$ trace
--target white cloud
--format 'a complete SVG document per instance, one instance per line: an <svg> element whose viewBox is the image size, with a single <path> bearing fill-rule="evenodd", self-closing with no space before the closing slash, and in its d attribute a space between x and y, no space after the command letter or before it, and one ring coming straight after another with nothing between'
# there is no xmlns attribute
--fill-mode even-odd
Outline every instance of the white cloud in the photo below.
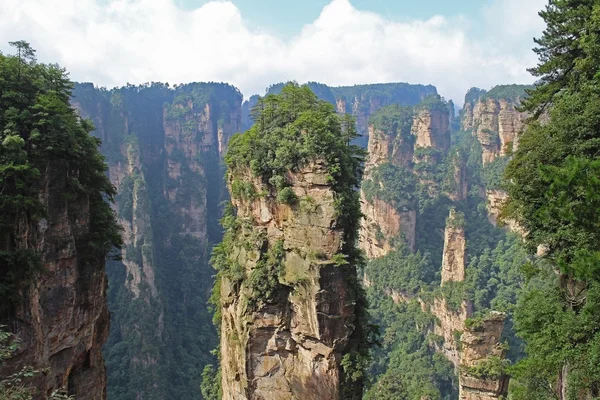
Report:
<svg viewBox="0 0 600 400"><path fill-rule="evenodd" d="M315 21L305 26L297 36L285 41L270 34L249 28L236 6L229 1L212 1L193 11L179 9L173 0L0 0L0 48L7 51L7 41L24 39L32 43L41 61L59 63L69 70L73 79L109 86L156 81L175 83L194 81L226 81L238 86L246 96L262 92L269 84L291 79L301 82L312 80L334 85L398 81L436 85L440 93L461 103L466 90L472 86L489 87L501 83L525 83L533 81L525 69L535 63L532 38L540 35L543 25L536 14L547 0L494 0L481 11L481 21L435 16L427 20L401 22L389 20L378 14L357 10L346 0L332 0ZM468 28L478 23L485 26L483 35L473 36Z"/></svg>

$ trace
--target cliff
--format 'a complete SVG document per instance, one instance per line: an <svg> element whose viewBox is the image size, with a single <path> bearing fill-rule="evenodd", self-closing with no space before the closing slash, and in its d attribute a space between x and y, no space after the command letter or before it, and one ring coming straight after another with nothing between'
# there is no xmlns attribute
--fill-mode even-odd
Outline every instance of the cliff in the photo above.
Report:
<svg viewBox="0 0 600 400"><path fill-rule="evenodd" d="M249 169L243 159L264 150L280 155L289 138L281 138L278 122L286 119L275 117L269 126L257 125L233 141L227 159L229 169L228 182L235 214L228 213L224 221L228 230L222 243L216 249L212 260L219 271L218 286L221 328L221 366L223 399L359 399L362 395L362 381L350 375L349 363L360 353L361 310L357 304L360 300L352 240L356 233L357 222L341 216L339 198L353 193L341 188L342 181L333 181L330 168L332 160L351 150L341 136L335 137L336 125L332 126L334 147L322 149L324 137L310 125L292 133L300 147L315 141L322 144L314 148L317 153L301 164L289 164L284 174L266 177L281 160L274 158L260 171ZM320 107L335 117L334 109L304 99L315 95L296 86L286 86L275 101L303 104L305 116L316 111L311 107ZM346 168L358 168L358 164L342 163L340 167L343 172L357 175ZM267 101L265 116L272 112L287 113L285 108L271 109ZM357 216L358 200L348 198L345 207L354 207ZM318 156L321 151L334 154Z"/></svg>
<svg viewBox="0 0 600 400"><path fill-rule="evenodd" d="M435 296L430 307L422 301L423 309L430 312L438 319L433 332L444 339L438 349L454 364L459 376L459 399L464 400L483 400L500 399L508 393L508 377L504 372L497 374L498 369L505 369L506 363L504 359L505 348L501 343L501 336L504 324L504 313L491 312L485 317L472 318L473 308L471 302L463 299L459 306L450 304L447 298L448 294L454 298L453 291L461 292L465 279L465 245L464 216L451 209L446 225L442 269L441 296ZM490 363L495 363L493 369Z"/></svg>
<svg viewBox="0 0 600 400"><path fill-rule="evenodd" d="M415 195L418 175L422 183L429 180L426 173L415 173L415 165L423 163L436 165L439 161L437 156L422 156L423 152L432 151L443 156L448 152L450 144L449 109L441 99L429 101L414 108L395 105L384 108L372 116L369 129L368 156L361 196L362 212L365 216L360 233L360 246L365 252L368 258L376 258L386 255L395 248L397 239L403 240L411 249L415 249L417 210ZM463 187L463 171L457 171L458 184ZM405 184L398 188L399 180ZM430 189L434 190L435 185L430 184Z"/></svg>
<svg viewBox="0 0 600 400"><path fill-rule="evenodd" d="M505 349L500 340L504 324L505 314L498 312L492 312L485 318L466 328L460 339L462 348L461 353L459 379L460 383L459 396L460 400L492 400L504 398L508 391L509 378L504 371L507 364L503 361Z"/></svg>
<svg viewBox="0 0 600 400"><path fill-rule="evenodd" d="M212 274L208 261L208 246L221 238L217 223L226 189L222 182L223 170L219 164L231 135L241 129L241 93L229 85L198 83L171 88L162 84L127 87L105 91L88 84L77 85L72 102L81 114L92 119L96 127L95 134L103 139L102 151L108 157L109 177L117 188L115 207L122 227L124 242L122 261L108 263L112 326L105 353L108 369L109 395L111 399L128 399L130 395L140 399L172 399L191 398L197 395L204 366L215 362L209 351L219 343L206 305Z"/></svg>
<svg viewBox="0 0 600 400"><path fill-rule="evenodd" d="M69 170L63 162L48 162L41 178L40 197L47 214L43 219L36 221L24 216L19 217L14 227L14 242L19 249L29 249L38 254L44 272L34 279L30 285L22 284L19 290L20 301L15 304L11 312L4 316L3 321L21 341L20 348L12 359L2 368L2 375L15 371L26 365L41 369L48 368L49 372L33 379L33 385L39 392L41 398L61 388L81 399L103 400L106 395L106 375L101 349L108 336L109 317L106 299L106 279L103 256L84 262L85 243L90 227L90 201L85 196L70 200L61 195L67 191L68 177L77 171Z"/></svg>
<svg viewBox="0 0 600 400"><path fill-rule="evenodd" d="M447 222L444 237L444 243L441 278L442 285L447 282L461 282L465 280L465 261L466 245L464 225L464 217L453 209L451 209Z"/></svg>
<svg viewBox="0 0 600 400"><path fill-rule="evenodd" d="M6 97L0 107L2 140L0 162L0 326L14 336L17 341L2 345L0 376L5 378L27 366L42 372L27 374L16 386L33 389L29 393L37 399L46 398L54 392L63 390L79 399L102 400L106 398L106 375L101 350L108 335L109 317L106 299L107 280L104 268L106 256L121 244L116 219L107 201L112 198L114 191L106 176L106 165L99 152L99 142L89 134L92 128L89 121L81 120L69 105L70 87L67 73L55 66L36 63L32 55L26 59L0 54L0 91L5 94L9 89L19 93L18 97ZM19 44L27 50L34 52L25 44ZM11 390L2 385L4 394Z"/></svg>
<svg viewBox="0 0 600 400"><path fill-rule="evenodd" d="M523 128L528 115L515 109L526 94L525 90L530 86L522 85L500 85L487 92L474 88L466 95L461 121L461 126L463 130L472 132L481 144L483 151L482 157L484 165L490 163L499 156L505 155L516 149L518 145L518 136Z"/></svg>

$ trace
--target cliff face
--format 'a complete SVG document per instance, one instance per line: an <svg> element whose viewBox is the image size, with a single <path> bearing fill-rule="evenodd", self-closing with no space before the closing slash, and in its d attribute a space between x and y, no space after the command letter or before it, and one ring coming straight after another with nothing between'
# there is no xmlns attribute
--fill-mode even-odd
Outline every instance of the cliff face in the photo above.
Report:
<svg viewBox="0 0 600 400"><path fill-rule="evenodd" d="M15 355L3 368L1 375L11 373L26 365L42 370L48 368L50 373L40 375L33 380L33 385L39 392L39 398L43 398L56 390L65 389L79 399L103 400L106 394L106 375L101 349L108 335L109 319L106 297L106 278L103 257L84 261L82 255L90 225L90 202L86 196L70 199L63 195L67 191L69 176L77 176L77 172L69 168L66 163L50 161L42 172L40 199L48 214L37 223L26 217L20 217L16 223L14 231L18 248L33 250L39 254L44 271L31 284L21 289L19 295L20 299L9 317L2 319L21 341L21 347ZM2 250L6 250L3 239Z"/></svg>
<svg viewBox="0 0 600 400"><path fill-rule="evenodd" d="M449 121L450 123L449 111L446 109L441 110L437 109L422 109L417 112L412 127L413 134L416 138L415 146L418 148L429 148L443 152L447 152L450 146L450 136Z"/></svg>
<svg viewBox="0 0 600 400"><path fill-rule="evenodd" d="M456 212L452 209L449 216L444 236L444 244L441 280L442 284L452 281L457 282L462 282L465 278L465 233L462 221L459 221Z"/></svg>
<svg viewBox="0 0 600 400"><path fill-rule="evenodd" d="M77 85L72 102L80 113L94 121L97 135L103 139L102 151L108 159L110 180L117 186L116 209L120 222L124 228L124 246L121 262L108 263L110 287L109 300L112 313L112 328L105 352L108 369L109 397L120 400L127 392L139 399L169 399L192 398L197 394L203 366L214 361L209 352L218 342L206 304L213 271L208 264L208 243L220 240L218 225L219 205L225 192L220 161L231 135L241 129L241 94L231 86L216 84L191 84L172 89L160 84L149 86L121 88L108 92L95 89L90 85ZM187 378L183 379L177 374L184 368Z"/></svg>
<svg viewBox="0 0 600 400"><path fill-rule="evenodd" d="M505 351L500 341L504 323L504 313L492 312L477 326L465 329L461 339L462 348L460 361L461 365L461 371L459 376L460 384L459 399L464 400L492 400L504 398L508 390L509 377L503 374L497 376L482 376L472 373L473 369L490 362L494 358L498 360L503 359Z"/></svg>
<svg viewBox="0 0 600 400"><path fill-rule="evenodd" d="M358 133L364 138L358 142L366 147L369 131L369 117L382 108L394 104L409 106L416 105L428 96L437 95L437 89L430 85L416 85L405 83L390 83L332 87L314 82L308 82L306 85L321 99L334 105L338 113L353 115L356 119L356 126ZM250 128L253 122L248 114L258 97L253 96L244 103L243 118L244 124L244 129ZM279 94L285 83L279 83L269 87L266 94Z"/></svg>
<svg viewBox="0 0 600 400"><path fill-rule="evenodd" d="M409 117L399 117L397 113L394 122L385 120L385 128L372 124L369 128L368 157L365 167L365 180L370 179L373 171L378 167L390 164L412 174L414 165L423 162L435 164L436 160L428 158L417 157L416 152L431 150L437 151L443 154L448 151L450 144L449 113L448 108L423 108L415 110L394 111L398 113L410 113ZM365 217L361 228L359 243L368 258L377 258L385 255L394 250L394 241L399 237L407 243L410 249L415 249L417 212L415 207L407 207L384 200L377 195L366 197L364 187L361 193L362 212ZM464 171L458 170L456 178L461 188L465 187ZM401 118L407 118L409 126L401 127ZM374 184L384 188L389 182L378 181ZM413 192L404 194L412 196Z"/></svg>
<svg viewBox="0 0 600 400"><path fill-rule="evenodd" d="M435 297L431 306L422 303L425 310L431 312L437 319L437 323L434 328L434 333L443 338L442 344L437 347L454 365L458 371L459 379L459 396L461 400L486 400L499 399L506 395L508 388L508 377L503 374L499 376L487 376L476 372L478 368L494 359L501 363L504 356L505 350L500 341L504 322L504 313L492 312L477 322L468 325L466 320L472 316L472 306L470 302L463 300L459 307L451 308L445 297ZM465 232L462 226L462 216L451 210L446 227L442 268L442 287L452 282L457 283L465 282Z"/></svg>
<svg viewBox="0 0 600 400"><path fill-rule="evenodd" d="M527 118L527 114L519 112L516 108L525 94L527 86L514 85L510 86L498 86L487 93L483 92L477 93L478 97L466 99L461 122L462 130L471 131L481 144L483 151L483 161L484 165L491 162L499 156L506 155L512 150L516 150L518 143L518 136L522 129Z"/></svg>
<svg viewBox="0 0 600 400"><path fill-rule="evenodd" d="M238 208L238 218L248 223L247 231L243 235L252 239L251 248L236 247L233 255L238 264L249 274L256 268L261 255L281 246L282 270L279 274L279 288L272 301L263 303L254 310L248 306L248 299L253 297L252 289L244 282L239 288L229 279L223 278L221 284L222 324L221 329L221 355L223 399L339 399L342 393L340 371L341 354L348 344L354 329L354 307L350 301L351 292L340 268L331 260L341 247L343 232L338 226L334 203L334 193L327 179L327 171L321 163L313 163L288 177L292 190L299 199L311 199L311 207L284 205L269 197L250 201L234 199L233 204ZM260 180L253 180L258 193L266 189Z"/></svg>

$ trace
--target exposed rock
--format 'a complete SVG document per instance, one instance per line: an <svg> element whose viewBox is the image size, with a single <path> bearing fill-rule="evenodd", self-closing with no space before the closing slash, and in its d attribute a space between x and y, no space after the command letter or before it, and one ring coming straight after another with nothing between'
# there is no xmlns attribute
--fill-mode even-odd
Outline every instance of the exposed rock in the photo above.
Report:
<svg viewBox="0 0 600 400"><path fill-rule="evenodd" d="M498 224L502 208L508 198L508 194L504 191L500 190L486 190L485 194L487 201L488 218L491 224L498 227ZM526 237L526 232L524 228L518 224L518 222L512 219L502 219L502 224L510 231L518 234L522 237Z"/></svg>
<svg viewBox="0 0 600 400"><path fill-rule="evenodd" d="M454 165L454 189L446 193L449 198L454 201L463 201L467 199L468 193L468 187L467 168L465 160L457 153L453 161Z"/></svg>
<svg viewBox="0 0 600 400"><path fill-rule="evenodd" d="M290 399L338 399L342 390L340 360L354 330L354 306L350 300L352 295L341 268L332 263L331 257L340 250L344 232L338 225L334 207L334 193L326 178L327 173L323 164L315 163L287 177L300 201L311 197L313 208L281 204L269 196L251 201L234 199L239 218L250 223L249 237L257 238L250 249L237 248L234 258L249 274L255 267L261 253L282 239L284 248L283 269L279 279L280 286L274 299L255 308L249 305L248 300L252 290L243 282L240 287L223 277L221 283L222 324L221 329L221 356L223 399L267 399L271 400ZM248 174L247 180L253 181L258 193L267 188Z"/></svg>
<svg viewBox="0 0 600 400"><path fill-rule="evenodd" d="M465 277L465 233L462 221L457 220L463 216L458 217L456 212L452 208L445 230L441 279L442 285L447 282L451 281L460 282L464 281Z"/></svg>
<svg viewBox="0 0 600 400"><path fill-rule="evenodd" d="M459 309L454 310L449 307L445 298L439 297L434 299L433 303L430 307L423 306L425 311L429 312L435 316L438 321L434 327L434 333L443 338L442 344L437 346L437 350L444 354L453 364L458 371L460 364L460 335L463 333L465 320L470 317L472 313L472 306L469 302L463 301Z"/></svg>
<svg viewBox="0 0 600 400"><path fill-rule="evenodd" d="M104 267L104 257L82 262L82 254L90 225L90 204L86 196L79 196L75 199L68 199L65 195L70 177L77 174L61 162L50 161L42 172L42 183L40 199L47 208L46 218L36 223L23 216L15 224L15 234L18 247L33 249L40 255L45 272L40 274L31 285L24 286L20 291L20 300L9 316L3 316L4 323L21 341L21 347L14 357L6 363L0 371L3 376L20 370L22 366L28 365L40 370L48 368L49 373L40 375L33 379L33 385L39 392L36 398L45 398L54 391L64 388L79 399L88 400L103 400L106 395L106 376L101 350L108 335L109 317L106 299L107 282Z"/></svg>
<svg viewBox="0 0 600 400"><path fill-rule="evenodd" d="M81 115L92 119L96 128L95 134L103 139L102 149L109 165L109 177L118 190L116 205L120 222L124 228L124 243L121 262L109 264L110 285L115 294L111 306L114 321L105 355L109 361L109 390L117 393L132 392L136 398L174 400L174 396L198 392L196 378L183 382L173 378L178 373L175 352L201 353L198 362L186 371L191 376L200 376L204 362L210 360L209 352L218 342L218 338L206 324L209 312L201 307L206 304L213 271L207 260L209 255L208 242L217 240L206 227L216 227L220 212L219 205L226 191L220 163L230 137L241 129L241 93L229 85L198 83L178 86L175 90L163 85L118 89L108 92L94 89L92 85L76 85L74 102ZM188 337L182 339L179 333L196 331L206 329L197 339ZM113 347L125 354L112 352Z"/></svg>
<svg viewBox="0 0 600 400"><path fill-rule="evenodd" d="M420 148L430 148L444 152L447 152L450 146L449 113L447 109L442 110L436 109L422 109L417 112L412 127L412 133L416 138L416 142L415 147Z"/></svg>
<svg viewBox="0 0 600 400"><path fill-rule="evenodd" d="M492 312L477 326L465 329L461 339L462 350L460 360L461 366L459 380L460 384L458 397L462 400L494 400L502 398L507 394L509 378L506 374L496 377L477 377L470 374L469 369L487 361L492 357L503 360L505 350L500 341L505 315L499 312Z"/></svg>
<svg viewBox="0 0 600 400"><path fill-rule="evenodd" d="M412 142L398 135L388 132L383 132L371 126L369 127L368 158L365 167L365 174L368 174L369 170L385 163L390 162L396 166L409 167L412 161L414 152L414 147Z"/></svg>
<svg viewBox="0 0 600 400"><path fill-rule="evenodd" d="M522 130L528 114L519 112L515 108L519 102L519 98L513 99L506 99L480 98L474 103L465 103L461 125L463 129L472 131L474 136L478 139L482 146L483 152L482 158L484 164L491 163L496 157L510 153L511 149L516 150L518 145L518 135Z"/></svg>
<svg viewBox="0 0 600 400"><path fill-rule="evenodd" d="M416 237L415 233L416 227L416 210L411 210L404 212L398 212L395 207L381 200L374 198L372 203L368 202L361 191L361 200L362 212L364 216L359 237L359 246L364 250L367 257L371 259L381 257L394 250L394 241L397 237L403 239L408 245L410 249L414 249Z"/></svg>

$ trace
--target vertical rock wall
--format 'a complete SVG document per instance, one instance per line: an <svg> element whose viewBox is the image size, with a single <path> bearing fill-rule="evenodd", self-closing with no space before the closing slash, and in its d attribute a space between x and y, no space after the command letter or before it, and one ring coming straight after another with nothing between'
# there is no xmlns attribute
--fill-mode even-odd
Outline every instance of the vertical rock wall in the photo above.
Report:
<svg viewBox="0 0 600 400"><path fill-rule="evenodd" d="M226 191L221 160L231 135L241 130L241 93L229 85L198 83L171 88L161 84L115 89L109 92L96 89L89 85L77 85L73 102L80 114L94 120L97 135L103 139L102 151L107 156L110 178L117 188L116 209L124 231L123 261L108 263L111 292L112 329L105 351L108 368L110 397L117 398L127 392L139 400L192 398L198 394L203 365L216 362L210 352L217 344L217 337L206 305L214 272L208 263L209 243L220 240L219 205Z"/></svg>
<svg viewBox="0 0 600 400"><path fill-rule="evenodd" d="M472 132L479 141L483 150L483 165L488 164L498 157L508 154L512 150L516 150L518 143L518 136L523 128L528 115L516 109L524 93L526 86L516 86L516 90L522 91L520 95L512 96L499 94L495 95L493 91L497 91L500 86L487 93L481 92L478 98L468 99L465 103L462 114L461 126L463 130Z"/></svg>
<svg viewBox="0 0 600 400"><path fill-rule="evenodd" d="M415 149L430 149L444 153L448 151L450 144L449 113L447 109L434 109L422 108L415 112L409 137L403 137L401 133L396 131L398 125L392 124L391 131L385 132L372 126L369 127L368 158L365 170L365 179L369 178L369 172L375 168L384 164L389 163L412 171L415 162L436 162L432 160L415 159ZM362 212L365 217L362 224L360 233L359 244L369 259L385 256L394 249L393 241L397 239L404 240L411 250L415 250L417 214L416 209L400 209L395 205L374 197L372 202L367 200L365 193L361 189L361 196ZM457 177L461 188L466 184L463 180L464 171L459 171Z"/></svg>
<svg viewBox="0 0 600 400"><path fill-rule="evenodd" d="M236 247L232 258L250 275L259 259L277 246L282 246L282 267L276 292L271 301L252 303L255 289L244 280L241 286L223 276L221 283L222 325L221 330L221 356L223 399L283 400L302 399L341 399L341 358L354 330L354 315L353 294L342 268L335 265L334 256L340 251L344 234L338 223L334 205L334 192L328 183L326 167L319 163L313 163L288 177L292 189L300 201L300 205L292 207L278 202L270 196L250 201L237 199L232 201L238 210L238 218L245 227L236 240L249 240L247 247ZM248 175L259 194L268 188ZM303 199L311 199L311 207L302 206ZM359 389L355 394L358 399L361 395Z"/></svg>
<svg viewBox="0 0 600 400"><path fill-rule="evenodd" d="M33 385L39 392L37 398L45 398L55 390L64 389L82 400L104 400L106 395L106 375L101 350L108 335L109 317L106 299L107 280L104 270L104 256L88 262L82 262L82 253L90 224L90 205L87 195L69 199L66 195L69 179L78 174L62 162L49 161L45 169L41 170L42 180L40 199L47 210L47 216L36 224L24 216L17 221L14 232L18 249L31 249L40 254L44 271L29 285L20 290L20 300L8 315L3 316L1 323L6 325L21 340L20 348L13 358L0 370L1 375L12 373L24 366L32 366L40 371L48 367L49 373L40 375L33 380Z"/></svg>

